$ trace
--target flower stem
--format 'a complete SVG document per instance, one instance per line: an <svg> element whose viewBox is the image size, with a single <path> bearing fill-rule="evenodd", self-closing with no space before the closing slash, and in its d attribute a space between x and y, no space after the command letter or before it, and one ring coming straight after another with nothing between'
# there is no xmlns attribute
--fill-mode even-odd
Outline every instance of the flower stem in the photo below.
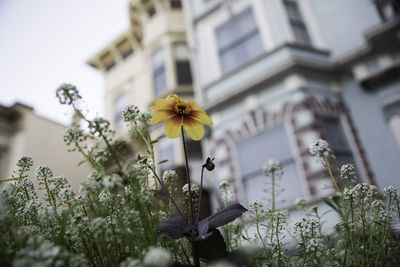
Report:
<svg viewBox="0 0 400 267"><path fill-rule="evenodd" d="M185 158L186 170L186 179L188 186L189 197L190 213L190 224L194 226L193 205L192 199L191 184L189 172L188 162L186 146L184 135L184 133L183 126L181 127L182 139L183 145Z"/></svg>
<svg viewBox="0 0 400 267"><path fill-rule="evenodd" d="M274 174L276 173L272 172L271 174L272 182L272 209L275 210L275 176Z"/></svg>
<svg viewBox="0 0 400 267"><path fill-rule="evenodd" d="M198 203L197 208L198 206L198 211L196 221L199 221L200 214L201 202L203 186L203 179L204 171L204 167L203 165L201 172L201 176L200 187Z"/></svg>
<svg viewBox="0 0 400 267"><path fill-rule="evenodd" d="M190 213L190 225L194 225L194 221L193 206L191 190L191 184L189 172L188 162L187 153L184 135L184 130L182 125L181 129L182 139L184 151L186 167L186 174L187 174L186 178L188 186L189 197ZM191 242L192 244L192 254L195 266L200 267L200 263L197 251L197 245L195 242Z"/></svg>
<svg viewBox="0 0 400 267"><path fill-rule="evenodd" d="M325 157L323 158L326 168L327 166L327 169L329 173L329 175L334 186L337 192L341 192L341 191L338 186L335 178L333 175L333 173L331 167L327 158Z"/></svg>
<svg viewBox="0 0 400 267"><path fill-rule="evenodd" d="M183 214L180 210L178 206L172 197L169 193L168 189L165 186L162 180L158 177L157 173L153 170L149 164L147 163L148 166L153 173L157 180L160 184L162 188L175 207L180 216L183 220L185 220Z"/></svg>

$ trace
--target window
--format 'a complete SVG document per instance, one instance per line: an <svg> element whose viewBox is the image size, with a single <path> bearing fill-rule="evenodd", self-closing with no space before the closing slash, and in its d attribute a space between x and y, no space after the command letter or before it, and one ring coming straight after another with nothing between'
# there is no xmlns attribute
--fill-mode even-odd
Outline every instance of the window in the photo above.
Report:
<svg viewBox="0 0 400 267"><path fill-rule="evenodd" d="M180 85L189 85L192 83L192 79L190 66L188 49L186 45L187 44L181 43L174 45L174 52L176 68L177 78L177 83Z"/></svg>
<svg viewBox="0 0 400 267"><path fill-rule="evenodd" d="M108 71L112 69L115 65L115 61L113 60L111 61L107 63L106 63L105 67L106 71Z"/></svg>
<svg viewBox="0 0 400 267"><path fill-rule="evenodd" d="M252 9L248 8L220 26L216 30L216 36L221 67L222 72L225 73L237 68L242 65L255 58L263 52L263 46L259 34L256 22L254 18Z"/></svg>
<svg viewBox="0 0 400 267"><path fill-rule="evenodd" d="M166 160L168 161L166 162L161 164L161 167L163 170L172 168L173 167L175 162L174 143L170 139L164 138L159 141L158 146L158 152L159 162Z"/></svg>
<svg viewBox="0 0 400 267"><path fill-rule="evenodd" d="M115 99L114 104L114 119L116 124L120 123L122 120L122 114L124 110L128 104L127 98L127 94L126 93L122 93Z"/></svg>
<svg viewBox="0 0 400 267"><path fill-rule="evenodd" d="M293 204L295 199L303 196L302 187L296 168L294 158L289 143L284 126L280 125L256 135L250 137L237 143L237 148L239 169L248 203L255 200L263 201L265 205L270 205L269 199L271 199L271 189L270 178L264 176L262 167L269 159L274 158L282 163L284 170L284 174L282 179L276 181L278 194L276 200L276 205L278 208L284 205Z"/></svg>
<svg viewBox="0 0 400 267"><path fill-rule="evenodd" d="M384 107L384 115L387 122L394 138L400 149L400 102L395 102L391 104Z"/></svg>
<svg viewBox="0 0 400 267"><path fill-rule="evenodd" d="M182 5L181 0L171 0L170 2L171 8L176 9L181 9L182 7Z"/></svg>
<svg viewBox="0 0 400 267"><path fill-rule="evenodd" d="M287 14L289 18L290 24L292 28L294 34L297 41L301 43L307 44L311 44L311 40L308 33L307 29L302 17L296 0L283 0L284 5L286 9Z"/></svg>
<svg viewBox="0 0 400 267"><path fill-rule="evenodd" d="M147 9L148 16L151 18L152 17L156 14L156 10L154 6L151 6L151 7Z"/></svg>
<svg viewBox="0 0 400 267"><path fill-rule="evenodd" d="M380 0L373 0L376 7L379 15L382 20L383 21L387 21L395 17L395 16L400 14L400 3L398 0L394 1Z"/></svg>
<svg viewBox="0 0 400 267"><path fill-rule="evenodd" d="M332 162L337 166L332 168L334 170L340 168L342 165L350 163L356 167L354 159L349 145L343 129L340 122L339 118L323 117L322 120L321 126L323 138L328 142L335 155L336 159ZM359 175L356 176L359 177Z"/></svg>
<svg viewBox="0 0 400 267"><path fill-rule="evenodd" d="M128 48L128 49L122 52L122 58L125 59L130 56L133 52L133 49L132 48Z"/></svg>
<svg viewBox="0 0 400 267"><path fill-rule="evenodd" d="M154 88L156 95L158 95L166 90L167 86L166 81L166 73L165 62L162 48L157 49L152 55L152 59L153 73Z"/></svg>

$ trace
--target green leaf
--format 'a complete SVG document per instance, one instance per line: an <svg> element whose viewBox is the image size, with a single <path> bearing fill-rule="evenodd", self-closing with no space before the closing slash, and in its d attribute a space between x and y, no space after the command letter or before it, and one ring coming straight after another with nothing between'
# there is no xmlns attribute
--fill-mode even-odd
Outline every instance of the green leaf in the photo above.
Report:
<svg viewBox="0 0 400 267"><path fill-rule="evenodd" d="M158 164L162 164L168 162L168 160L163 160L159 162L158 163Z"/></svg>
<svg viewBox="0 0 400 267"><path fill-rule="evenodd" d="M79 166L86 162L86 160L83 160L81 161L76 165Z"/></svg>
<svg viewBox="0 0 400 267"><path fill-rule="evenodd" d="M18 180L22 179L24 177L15 177L17 178L12 178L0 180L0 182L6 182Z"/></svg>

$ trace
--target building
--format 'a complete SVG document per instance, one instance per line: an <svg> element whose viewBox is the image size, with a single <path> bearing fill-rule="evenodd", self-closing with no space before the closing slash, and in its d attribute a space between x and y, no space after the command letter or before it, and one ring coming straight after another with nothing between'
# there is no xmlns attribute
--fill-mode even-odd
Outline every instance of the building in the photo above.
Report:
<svg viewBox="0 0 400 267"><path fill-rule="evenodd" d="M76 152L68 152L68 148L63 141L63 137L66 126L37 115L32 108L22 104L17 103L10 107L0 106L0 179L7 179L12 177L13 171L17 168L16 164L21 157L28 156L32 158L34 165L29 173L29 177L34 177L34 173L38 165L45 165L49 166L55 176L66 176L74 191L78 191L80 183L86 181L86 178L91 171L90 167L85 164L78 165L84 158Z"/></svg>
<svg viewBox="0 0 400 267"><path fill-rule="evenodd" d="M304 198L311 203L332 193L332 185L322 167L308 152L308 146L319 137L327 140L335 152L337 167L348 162L355 164L361 182L377 183L379 189L391 184L400 189L396 167L400 165L399 118L400 81L399 70L400 38L399 1L341 0L201 0L184 2L189 47L192 54L192 65L196 100L211 116L215 124L203 143L204 155L214 155L216 163L214 184L226 179L234 184L238 200L246 204L256 199L262 200L269 196L264 192L266 180L260 167L269 159L274 158L282 162L285 174L278 184L284 191L279 193L280 207L292 208L296 198Z"/></svg>
<svg viewBox="0 0 400 267"><path fill-rule="evenodd" d="M148 111L153 101L157 98L164 98L170 94L176 94L188 100L193 99L193 91L189 55L186 43L186 33L181 0L166 0L162 1L150 0L132 0L129 5L130 19L130 28L119 36L88 60L88 64L99 70L104 78L105 95L104 93L105 118L109 120L116 131L117 138L129 140L127 129L122 120L122 112L129 103L138 106L141 111ZM169 161L161 165L162 169L174 168L185 165L181 138L175 139L162 138L156 145L156 160L159 162L167 159ZM191 158L190 162L193 173L200 173L202 162L201 148L200 143L188 140L187 144ZM154 139L164 134L163 125L156 125L152 130L152 135ZM143 148L136 147L136 153Z"/></svg>

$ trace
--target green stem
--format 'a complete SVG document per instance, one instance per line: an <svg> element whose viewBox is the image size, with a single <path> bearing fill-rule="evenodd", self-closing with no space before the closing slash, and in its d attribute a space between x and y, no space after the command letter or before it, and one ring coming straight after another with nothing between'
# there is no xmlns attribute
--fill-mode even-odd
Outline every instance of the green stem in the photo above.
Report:
<svg viewBox="0 0 400 267"><path fill-rule="evenodd" d="M336 190L338 191L336 192L341 192L336 182L336 180L334 176L329 163L326 157L325 158L325 155L323 159L326 166L328 170L331 180L334 185Z"/></svg>
<svg viewBox="0 0 400 267"><path fill-rule="evenodd" d="M199 221L200 214L201 202L203 187L203 177L204 171L204 167L203 165L201 172L201 176L200 189L198 203L197 208L198 206L198 211L196 221Z"/></svg>
<svg viewBox="0 0 400 267"><path fill-rule="evenodd" d="M191 188L191 184L189 170L187 154L186 145L184 135L184 130L182 125L181 127L182 141L183 145L185 158L186 176L186 181L188 185L189 199L190 217L190 224L193 225L194 225L194 218L192 196Z"/></svg>
<svg viewBox="0 0 400 267"><path fill-rule="evenodd" d="M190 217L191 225L194 225L194 221L193 204L192 200L191 183L190 179L188 162L186 146L184 135L184 130L182 125L181 128L182 139L184 151L186 167L186 178L188 186L189 197L190 213ZM196 267L200 267L200 263L197 251L197 244L191 241L192 245L192 252L194 263Z"/></svg>
<svg viewBox="0 0 400 267"><path fill-rule="evenodd" d="M275 177L274 172L271 173L272 183L272 209L275 210Z"/></svg>

